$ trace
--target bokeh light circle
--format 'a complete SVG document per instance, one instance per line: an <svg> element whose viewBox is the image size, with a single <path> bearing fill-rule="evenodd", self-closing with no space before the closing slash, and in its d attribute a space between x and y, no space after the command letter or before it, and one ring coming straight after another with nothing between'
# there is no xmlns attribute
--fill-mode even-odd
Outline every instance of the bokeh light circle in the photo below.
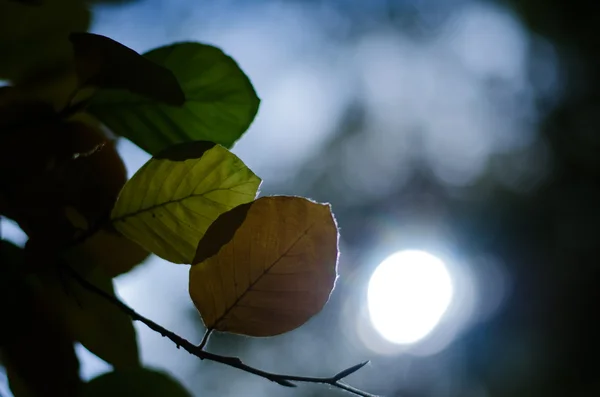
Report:
<svg viewBox="0 0 600 397"><path fill-rule="evenodd" d="M453 292L453 283L444 263L438 258L424 251L408 250L395 253L385 259L374 271L369 282L367 296L369 316L374 327L384 338L393 343L400 344L412 344L427 336L436 326L448 308L452 300Z"/></svg>

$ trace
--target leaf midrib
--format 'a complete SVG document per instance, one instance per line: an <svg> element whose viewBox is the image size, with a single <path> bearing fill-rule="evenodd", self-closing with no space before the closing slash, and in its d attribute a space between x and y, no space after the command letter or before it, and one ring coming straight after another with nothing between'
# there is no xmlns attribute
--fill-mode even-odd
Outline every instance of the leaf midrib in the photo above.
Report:
<svg viewBox="0 0 600 397"><path fill-rule="evenodd" d="M217 319L211 329L216 329L220 322L224 320L227 315L236 307L241 300L248 292L252 290L252 287L258 283L279 261L286 257L290 250L303 238L307 235L310 229L314 226L316 222L312 222L305 230L282 254L257 277L254 281L250 283L248 287L234 302L231 306L227 308L223 314L219 317ZM234 266L235 269L235 263Z"/></svg>
<svg viewBox="0 0 600 397"><path fill-rule="evenodd" d="M193 194L181 198L160 203L152 206L139 209L134 212L123 215L112 219L115 222L123 221L127 218L135 216L145 212L151 211L158 208L166 206L172 204L181 202L187 199L198 197L202 197L210 193L217 191L226 191L224 190L232 191L232 188L219 188L207 191L200 194ZM223 205L229 207L223 203L219 203ZM211 201L217 203L219 202L214 201L209 199ZM245 183L249 183L249 181Z"/></svg>

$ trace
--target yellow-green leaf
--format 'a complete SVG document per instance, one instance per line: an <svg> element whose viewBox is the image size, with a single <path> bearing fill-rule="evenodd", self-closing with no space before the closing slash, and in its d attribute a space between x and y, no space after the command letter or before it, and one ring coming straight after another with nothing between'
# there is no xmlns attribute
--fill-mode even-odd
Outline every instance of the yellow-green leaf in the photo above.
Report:
<svg viewBox="0 0 600 397"><path fill-rule="evenodd" d="M302 197L262 197L251 203L242 205L220 216L211 226L198 246L197 253L190 271L189 290L192 300L199 311L207 328L252 336L271 336L290 331L300 326L321 310L327 301L334 286L337 275L338 239L337 227L329 205L315 203Z"/></svg>
<svg viewBox="0 0 600 397"><path fill-rule="evenodd" d="M208 142L197 141L175 145L150 159L125 185L112 212L111 218L116 229L148 250L169 261L176 263L192 263L198 243L212 222L221 214L241 204L252 201L256 196L261 180L236 156L221 146Z"/></svg>

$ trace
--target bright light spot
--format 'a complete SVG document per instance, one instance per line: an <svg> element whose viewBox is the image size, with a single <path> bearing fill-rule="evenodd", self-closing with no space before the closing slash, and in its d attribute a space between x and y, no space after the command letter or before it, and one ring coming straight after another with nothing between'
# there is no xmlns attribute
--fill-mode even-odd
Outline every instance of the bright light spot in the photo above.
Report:
<svg viewBox="0 0 600 397"><path fill-rule="evenodd" d="M28 238L24 231L21 229L17 223L9 219L1 218L0 221L0 237L20 247L24 247L26 242Z"/></svg>
<svg viewBox="0 0 600 397"><path fill-rule="evenodd" d="M443 262L434 256L422 251L409 250L395 253L384 260L376 269L370 279L368 289L368 307L372 324L383 337L391 342L399 344L411 344L423 338L433 330L450 304L453 293L452 281Z"/></svg>

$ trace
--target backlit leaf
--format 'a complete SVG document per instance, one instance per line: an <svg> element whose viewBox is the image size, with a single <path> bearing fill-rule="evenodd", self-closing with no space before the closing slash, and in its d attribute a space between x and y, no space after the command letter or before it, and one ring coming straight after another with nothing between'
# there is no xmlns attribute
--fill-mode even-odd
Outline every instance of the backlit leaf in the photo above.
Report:
<svg viewBox="0 0 600 397"><path fill-rule="evenodd" d="M58 312L63 318L72 337L93 353L118 369L136 368L139 364L138 350L136 334L131 318L104 298L84 288L71 277L60 278L47 276L42 280L45 296L56 305ZM110 294L114 295L112 280L102 273L101 269L96 268L84 276L87 280Z"/></svg>
<svg viewBox="0 0 600 397"><path fill-rule="evenodd" d="M337 227L328 205L315 203L302 197L262 197L251 203L241 205L219 217L211 226L199 244L196 256L190 270L189 290L192 300L199 311L207 328L252 336L272 336L292 330L300 326L321 310L327 301L335 283L338 251L338 238Z"/></svg>
<svg viewBox="0 0 600 397"><path fill-rule="evenodd" d="M177 80L171 71L142 56L133 50L107 37L89 33L72 33L69 37L73 45L77 72L82 83L104 88L112 88L125 89L140 95L176 106L182 106L185 100L185 96Z"/></svg>
<svg viewBox="0 0 600 397"><path fill-rule="evenodd" d="M261 181L240 159L223 147L209 142L199 141L175 145L150 159L125 185L112 212L111 218L116 229L148 250L169 261L177 263L191 263L196 251L198 243L212 222L221 214L238 205L252 201L255 197Z"/></svg>
<svg viewBox="0 0 600 397"><path fill-rule="evenodd" d="M84 386L82 397L105 397L109 396L120 397L193 397L180 383L170 376L165 373L145 368L138 368L130 370L110 372L99 376L93 379Z"/></svg>
<svg viewBox="0 0 600 397"><path fill-rule="evenodd" d="M226 55L219 49L205 44L186 42L162 47L151 51L144 55L147 59L172 71L184 92L186 100L182 107L178 107L157 103L149 99L127 92L115 90L100 90L92 100L89 110L95 115L115 133L126 137L149 153L154 154L176 143L199 140L212 141L229 148L244 133L254 119L260 102L248 78L233 59Z"/></svg>

